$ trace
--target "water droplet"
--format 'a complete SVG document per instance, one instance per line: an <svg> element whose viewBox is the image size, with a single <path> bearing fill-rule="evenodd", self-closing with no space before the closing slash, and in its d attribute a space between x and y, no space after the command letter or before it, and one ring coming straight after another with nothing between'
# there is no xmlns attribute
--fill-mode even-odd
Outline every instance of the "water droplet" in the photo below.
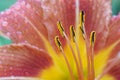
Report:
<svg viewBox="0 0 120 80"><path fill-rule="evenodd" d="M0 61L0 64L2 64L2 61Z"/></svg>
<svg viewBox="0 0 120 80"><path fill-rule="evenodd" d="M18 34L22 34L23 33L19 31L15 32Z"/></svg>
<svg viewBox="0 0 120 80"><path fill-rule="evenodd" d="M28 41L23 41L26 43L28 43Z"/></svg>
<svg viewBox="0 0 120 80"><path fill-rule="evenodd" d="M15 8L16 10L20 10L21 6L19 5L18 4Z"/></svg>
<svg viewBox="0 0 120 80"><path fill-rule="evenodd" d="M25 1L22 1L21 4L23 7L25 5Z"/></svg>
<svg viewBox="0 0 120 80"><path fill-rule="evenodd" d="M9 67L10 70L13 70L13 67Z"/></svg>
<svg viewBox="0 0 120 80"><path fill-rule="evenodd" d="M0 14L3 15L4 13L4 12L3 10Z"/></svg>
<svg viewBox="0 0 120 80"><path fill-rule="evenodd" d="M9 8L7 11L6 9L6 14L10 14L11 12L11 10Z"/></svg>
<svg viewBox="0 0 120 80"><path fill-rule="evenodd" d="M3 21L2 24L2 26L7 26L8 24L8 22L7 21Z"/></svg>
<svg viewBox="0 0 120 80"><path fill-rule="evenodd" d="M29 72L25 72L25 75L29 75Z"/></svg>
<svg viewBox="0 0 120 80"><path fill-rule="evenodd" d="M7 51L8 50L3 50L3 53L6 53Z"/></svg>
<svg viewBox="0 0 120 80"><path fill-rule="evenodd" d="M8 32L5 34L9 37L11 34L12 33Z"/></svg>
<svg viewBox="0 0 120 80"><path fill-rule="evenodd" d="M22 39L22 32L18 31L16 32L17 34L19 39Z"/></svg>
<svg viewBox="0 0 120 80"><path fill-rule="evenodd" d="M118 58L120 58L120 50L117 55Z"/></svg>
<svg viewBox="0 0 120 80"><path fill-rule="evenodd" d="M14 55L15 54L11 54L12 58Z"/></svg>
<svg viewBox="0 0 120 80"><path fill-rule="evenodd" d="M32 7L30 6L32 5L28 4L27 3L26 8L30 9Z"/></svg>

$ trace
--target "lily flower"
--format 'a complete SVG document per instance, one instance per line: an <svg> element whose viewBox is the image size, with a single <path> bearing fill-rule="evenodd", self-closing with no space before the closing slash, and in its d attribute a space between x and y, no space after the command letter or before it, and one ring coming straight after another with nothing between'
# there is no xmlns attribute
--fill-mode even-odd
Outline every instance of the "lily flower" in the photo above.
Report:
<svg viewBox="0 0 120 80"><path fill-rule="evenodd" d="M11 80L9 79L22 80L102 80L120 80L120 22L120 15L114 16L111 15L111 0L18 0L15 4L5 11L0 13L0 27L1 35L7 37L11 39L13 43L6 45L0 47L0 80L6 79Z"/></svg>

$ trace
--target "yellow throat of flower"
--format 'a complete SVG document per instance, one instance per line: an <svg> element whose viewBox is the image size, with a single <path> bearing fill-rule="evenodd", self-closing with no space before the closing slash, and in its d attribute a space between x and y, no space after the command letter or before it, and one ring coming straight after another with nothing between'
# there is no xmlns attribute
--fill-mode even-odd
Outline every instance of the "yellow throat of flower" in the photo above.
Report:
<svg viewBox="0 0 120 80"><path fill-rule="evenodd" d="M70 28L70 32L73 43L72 45L71 42L71 41L66 34L64 29L60 21L56 24L58 25L59 32L60 30L61 36L63 36L65 38L70 49L73 56L73 58L75 62L76 67L78 75L78 80L84 80L83 67L82 63L81 58L79 47L78 43L79 45L79 43L77 39L79 39L79 33L80 32L76 32L77 30L75 31L74 27L71 25ZM90 52L88 53L87 53L88 69L89 77L88 75L89 79L89 80L93 80L95 79L94 68L94 49L93 51L94 47L95 39L95 33L96 35L95 31L92 31L90 37L90 42L88 41L85 30L84 24L85 18L84 20L85 16L83 11L81 11L80 14L80 23L77 29L79 30L77 31L81 30L83 38L84 39L87 46L86 46L87 48L86 49ZM70 64L66 56L66 54L63 48L58 36L55 37L55 42L58 47L63 55L64 59L65 59L66 63L67 66L72 80L75 80L72 69L71 68ZM74 46L77 48L74 48L72 47ZM76 49L77 52L75 52L75 49ZM78 33L78 35L76 35L77 33ZM77 53L77 55L75 54Z"/></svg>
<svg viewBox="0 0 120 80"><path fill-rule="evenodd" d="M97 56L95 59L101 60L101 62L99 65L94 59L94 47L96 36L96 32L94 31L92 31L89 37L88 37L86 33L84 24L85 20L85 13L82 11L80 11L80 20L79 25L75 27L71 25L70 28L70 32L71 38L69 38L65 31L63 26L61 22L59 20L57 23L58 29L62 37L66 40L66 44L64 48L62 44L62 43L59 38L59 36L56 36L55 39L56 46L57 46L60 52L59 53L55 51L48 41L41 35L48 51L53 60L53 66L47 70L43 71L42 75L41 73L40 76L41 78L45 80L100 80L102 76L103 78L104 72L100 71L100 70L104 70L103 69L103 65L101 69L100 67L99 73L97 73L95 73L95 67L98 67L100 65L105 64L107 59L110 52L117 43L111 46L107 49L104 52L104 50L102 51L106 54L100 54L99 56L105 57L103 58L105 59L100 59L102 58ZM95 79L96 75L97 74L98 77L96 78ZM109 77L110 79L112 78L110 77ZM95 63L94 65L94 61ZM52 74L53 72L53 76ZM111 79L113 80L113 78ZM102 75L99 75L100 74Z"/></svg>
<svg viewBox="0 0 120 80"><path fill-rule="evenodd" d="M79 16L79 18L78 15L79 10L77 8L76 10L76 14L78 18L77 17L76 22L76 27L75 27L71 25L70 28L70 32L71 38L67 35L61 22L59 20L57 23L58 29L62 37L66 40L66 44L64 48L62 44L62 43L59 38L59 36L56 36L55 39L56 46L57 46L60 52L59 53L55 51L49 42L44 37L39 31L38 33L40 37L42 37L43 40L45 44L46 48L48 51L53 60L53 67L52 65L49 69L45 70L40 74L37 76L40 76L41 79L46 80L100 80L103 75L104 75L103 73L97 78L95 78L96 76L95 74L98 74L97 75L101 73L103 69L103 67L98 69L101 69L98 71L99 73L95 73L95 68L94 66L98 67L98 66L107 63L104 61L106 61L110 52L117 43L109 47L105 52L107 54L102 54L98 55L100 56L104 57L103 61L99 64L94 64L95 60L94 60L94 47L96 36L96 32L94 31L91 32L90 36L87 36L84 23L85 23L85 15L84 11L80 11ZM100 58L97 56L95 59L102 60L101 58ZM110 77L111 80L113 80L114 79ZM77 1L79 0L75 0ZM78 3L77 5L79 5Z"/></svg>

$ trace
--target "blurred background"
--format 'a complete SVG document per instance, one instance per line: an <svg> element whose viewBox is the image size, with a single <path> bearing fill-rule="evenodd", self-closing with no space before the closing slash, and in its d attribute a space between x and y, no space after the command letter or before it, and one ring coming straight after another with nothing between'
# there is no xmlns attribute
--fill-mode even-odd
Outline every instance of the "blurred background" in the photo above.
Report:
<svg viewBox="0 0 120 80"><path fill-rule="evenodd" d="M0 0L0 11L2 11L8 8L18 0ZM112 0L112 4L110 5L112 5L112 9L113 15L117 15L118 13L119 11L120 13L120 0Z"/></svg>

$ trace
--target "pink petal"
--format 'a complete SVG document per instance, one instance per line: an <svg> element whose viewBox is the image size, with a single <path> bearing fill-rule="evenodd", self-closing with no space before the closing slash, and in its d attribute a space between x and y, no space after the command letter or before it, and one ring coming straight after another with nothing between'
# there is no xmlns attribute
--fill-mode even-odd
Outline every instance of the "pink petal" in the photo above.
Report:
<svg viewBox="0 0 120 80"><path fill-rule="evenodd" d="M118 40L120 40L120 14L116 16L114 16L112 17L110 22L109 25L110 30L109 31L109 35L107 39L107 45L106 43L107 46L117 41Z"/></svg>
<svg viewBox="0 0 120 80"><path fill-rule="evenodd" d="M111 1L109 0L80 0L80 6L81 4L80 9L84 11L85 11L86 15L86 19L84 20L86 20L85 25L88 37L89 35L90 37L90 32L94 30L95 31L97 32L97 38L95 48L95 50L97 50L103 47L105 44L108 33L108 25L111 15ZM49 30L49 32L48 32L53 43L54 39L53 41L54 35L55 37L58 33L58 29L57 31L56 24L57 20L58 20L62 21L66 32L67 32L68 35L69 31L69 27L71 24L75 25L75 1L77 0L43 0L45 1L41 1L41 2L43 9L45 15L46 15L44 19L46 24L45 24ZM52 26L52 30L51 28ZM49 11L51 12L48 12Z"/></svg>
<svg viewBox="0 0 120 80"><path fill-rule="evenodd" d="M120 42L114 49L111 53L110 58L108 59L112 59L116 57L116 55L119 59L116 63L111 69L109 72L109 74L110 74L116 77L117 80L120 80ZM108 66L112 64L111 62L109 65L108 63ZM107 68L107 67L106 66L106 68Z"/></svg>
<svg viewBox="0 0 120 80"><path fill-rule="evenodd" d="M106 39L108 35L108 24L110 20L111 16L111 0L81 0L81 10L84 10L86 15L85 18L86 21L85 24L87 35L90 36L90 32L92 31L96 31L96 38L95 49L96 51L100 49L105 45Z"/></svg>
<svg viewBox="0 0 120 80"><path fill-rule="evenodd" d="M40 49L31 45L27 44L13 44L11 45L0 47L0 77L19 76L30 76L28 77L36 76L44 69L48 68L52 63L52 58L51 60L50 56Z"/></svg>
<svg viewBox="0 0 120 80"><path fill-rule="evenodd" d="M12 17L17 13L15 12L22 14L30 20L38 29L38 30L46 36L47 31L46 33L45 27L47 28L48 32L48 38L53 45L54 43L54 37L59 34L58 30L56 26L57 21L61 21L62 22L66 32L69 33L69 26L72 25L70 24L75 25L75 0L18 0L18 1L10 10L14 11L10 17L10 15L6 15L2 18ZM108 24L110 17L111 12L110 3L112 1L108 0L87 0L81 0L80 3L81 7L80 5L81 10L84 10L86 14L86 24L85 22L86 29L88 36L92 30L95 30L97 33L97 41L95 46L96 50L99 49L104 46L105 42L108 32ZM16 27L22 26L25 30L26 28L24 27L29 27L28 29L30 28L29 32L24 31L25 32L20 39L20 41L24 41L26 40L30 43L40 47L44 46L39 43L43 42L38 38L41 38L37 36L36 32L32 30L30 23L25 24L23 17L21 20L21 16L17 15L18 16L14 18L17 20L13 20L13 18L9 19L8 22L11 21L9 24L11 26L7 26L7 30L2 27L1 27L5 32L9 31L12 36L12 37L16 43L18 36L17 38L16 36L18 35L13 34L13 32L17 32L18 30ZM28 34L32 34L31 36L34 34L35 37L29 37ZM0 23L1 21L1 20L5 20L1 18ZM62 38L62 42L64 41ZM17 26L14 25L17 24ZM26 35L27 37L27 38L25 37ZM21 30L23 31L23 29ZM27 3L24 3L25 2ZM6 23L5 24L6 26Z"/></svg>
<svg viewBox="0 0 120 80"><path fill-rule="evenodd" d="M22 42L26 42L34 45L38 47L43 48L43 42L37 31L36 31L37 30L41 33L47 38L48 37L47 34L47 30L44 25L42 19L43 21L43 12L41 6L41 4L34 0L20 0L9 9L2 13L1 12L0 19L0 30L10 37L13 41L17 43ZM37 29L35 31L34 27Z"/></svg>
<svg viewBox="0 0 120 80"><path fill-rule="evenodd" d="M66 33L69 34L69 27L70 25L74 25L75 21L75 0L42 0L44 1L40 1L43 9L44 19L43 19L44 21L43 22L47 28L48 29L49 39L52 44L54 44L54 37L58 35L60 36L63 46L64 45L64 41L65 42L63 38L61 38L61 36L57 28L57 21L61 21L64 27Z"/></svg>

